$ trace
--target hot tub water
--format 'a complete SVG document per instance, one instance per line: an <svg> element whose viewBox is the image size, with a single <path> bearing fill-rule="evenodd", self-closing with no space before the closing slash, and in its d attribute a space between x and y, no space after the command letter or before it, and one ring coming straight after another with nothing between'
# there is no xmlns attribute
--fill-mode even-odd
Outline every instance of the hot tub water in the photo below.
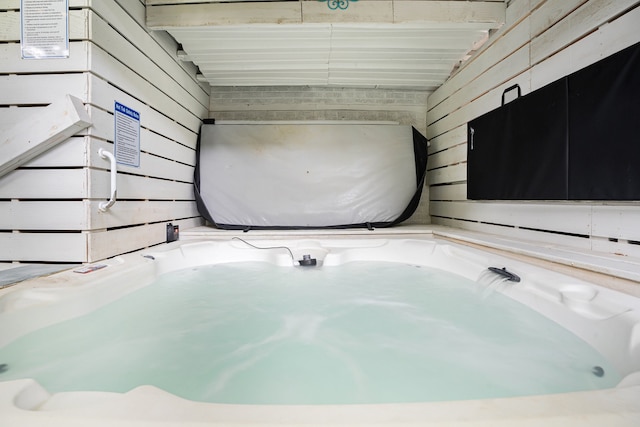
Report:
<svg viewBox="0 0 640 427"><path fill-rule="evenodd" d="M403 264L358 261L338 267L306 268L279 267L261 262L230 263L193 268L164 274L154 283L88 315L32 332L0 349L0 362L8 367L0 379L34 378L50 392L92 390L124 392L143 384L153 385L185 398L198 401L247 404L338 404L442 401L557 393L613 387L622 379L594 349L558 325L508 297L453 274L434 269Z"/></svg>

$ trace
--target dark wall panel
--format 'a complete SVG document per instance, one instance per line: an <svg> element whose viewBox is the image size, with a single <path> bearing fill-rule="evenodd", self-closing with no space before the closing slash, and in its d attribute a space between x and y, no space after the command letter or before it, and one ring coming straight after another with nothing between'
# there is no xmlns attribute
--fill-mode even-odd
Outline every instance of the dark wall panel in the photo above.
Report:
<svg viewBox="0 0 640 427"><path fill-rule="evenodd" d="M468 128L468 199L523 200L554 200L567 198L567 84L566 79L562 79L517 99L470 122Z"/></svg>
<svg viewBox="0 0 640 427"><path fill-rule="evenodd" d="M604 59L569 76L569 119L570 139L569 170L569 199L618 200L640 200L640 43Z"/></svg>
<svg viewBox="0 0 640 427"><path fill-rule="evenodd" d="M467 198L472 199L501 200L640 200L640 47L639 43L479 117L468 124Z"/></svg>

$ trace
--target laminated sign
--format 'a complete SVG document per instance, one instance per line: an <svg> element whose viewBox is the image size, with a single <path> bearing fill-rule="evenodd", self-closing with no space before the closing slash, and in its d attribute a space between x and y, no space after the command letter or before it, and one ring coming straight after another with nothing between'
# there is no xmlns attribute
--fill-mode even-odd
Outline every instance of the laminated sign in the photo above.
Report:
<svg viewBox="0 0 640 427"><path fill-rule="evenodd" d="M115 102L114 112L115 130L115 156L117 163L129 166L140 167L140 114L136 111L122 104Z"/></svg>
<svg viewBox="0 0 640 427"><path fill-rule="evenodd" d="M68 0L21 0L20 5L21 29L21 54L23 59L69 58L68 10Z"/></svg>

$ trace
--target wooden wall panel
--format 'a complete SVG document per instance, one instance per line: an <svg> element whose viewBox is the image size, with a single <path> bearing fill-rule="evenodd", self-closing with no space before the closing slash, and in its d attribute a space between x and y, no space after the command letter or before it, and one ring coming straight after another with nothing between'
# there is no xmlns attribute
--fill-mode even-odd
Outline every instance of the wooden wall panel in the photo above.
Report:
<svg viewBox="0 0 640 427"><path fill-rule="evenodd" d="M186 129L177 123L158 114L154 115L152 110L147 107L141 111L141 122L140 145L141 151L189 165L195 165L195 150L197 135L192 131L182 132ZM93 124L89 131L96 139L107 140L113 140L113 113L98 108L90 109ZM179 134L173 136L181 139L176 141L158 132L158 128L174 129ZM116 92L116 98L121 99L119 95L123 92ZM97 152L97 147L92 152ZM167 133L171 134L170 129Z"/></svg>
<svg viewBox="0 0 640 427"><path fill-rule="evenodd" d="M92 262L162 243L166 241L166 222L160 223L148 224L125 228L121 228L114 230L92 233L87 236L88 250L88 262ZM201 220L197 218L182 219L174 220L171 223L179 226L181 230L190 228L201 225Z"/></svg>
<svg viewBox="0 0 640 427"><path fill-rule="evenodd" d="M21 200L36 199L82 199L88 197L88 190L87 186L88 178L88 170L83 168L37 169L28 169L22 168L11 172L0 178L0 199L17 199Z"/></svg>
<svg viewBox="0 0 640 427"><path fill-rule="evenodd" d="M147 32L142 29L146 27L146 6L141 1L135 2L128 0L115 0L129 17L136 21L140 27L140 31L134 34L138 48L146 52L150 52L160 66L184 86L193 84L193 77L198 73L198 67L191 62L179 60L177 53L179 46L175 39L165 31L157 31ZM106 8L102 3L98 6L94 5L95 10L108 22L118 28L117 24L123 21L120 10L107 4ZM196 81L196 83L205 94L207 99L210 91L209 84ZM187 89L192 92L191 88Z"/></svg>
<svg viewBox="0 0 640 427"><path fill-rule="evenodd" d="M77 135L67 139L59 144L22 165L26 168L40 168L83 167L88 166L87 153L87 138Z"/></svg>
<svg viewBox="0 0 640 427"><path fill-rule="evenodd" d="M142 102L130 94L116 87L111 85L106 81L90 74L88 78L91 89L91 103L101 109L113 114L115 100L132 108L140 113L141 126L154 131L159 134L177 142L195 149L197 138L197 130L190 129L178 122L154 109L153 107ZM108 139L113 140L113 129L106 135Z"/></svg>
<svg viewBox="0 0 640 427"><path fill-rule="evenodd" d="M92 215L90 228L96 230L117 227L121 227L124 225L135 225L158 222L162 222L169 218L190 218L197 217L198 213L194 203L190 201L122 201L115 204L109 212L109 215ZM91 207L91 211L97 211L97 202L91 202L94 206Z"/></svg>
<svg viewBox="0 0 640 427"><path fill-rule="evenodd" d="M126 64L149 81L153 81L156 86L161 88L174 99L187 98L190 103L192 97L206 109L209 102L209 93L203 89L195 78L195 67L186 72L181 65L183 61L176 61L177 45L170 56L142 26L141 22L133 20L128 10L111 6L106 2L95 2L94 8L100 18L92 16L91 23L91 32L92 42L121 62ZM128 2L124 3L127 9L135 8L135 2ZM119 33L124 31L127 35L127 39L123 38ZM135 45L131 44L128 40L135 40Z"/></svg>
<svg viewBox="0 0 640 427"><path fill-rule="evenodd" d="M18 62L13 59L20 58L21 52L20 44L16 43L4 44L0 44L0 74L11 73L28 73L45 72L49 73L62 72L66 73L73 72L82 72L88 69L88 63L90 43L85 41L75 41L69 43L70 54L68 58L41 60L22 60Z"/></svg>
<svg viewBox="0 0 640 427"><path fill-rule="evenodd" d="M185 99L176 100L172 98L159 87L141 77L132 69L116 60L99 47L94 46L92 54L92 71L100 78L128 93L133 94L145 104L151 106L168 117L170 117L195 132L199 130L200 120L197 109L193 112L179 102L185 102ZM205 116L208 112L201 104L199 113ZM195 103L191 107L198 107Z"/></svg>
<svg viewBox="0 0 640 427"><path fill-rule="evenodd" d="M433 201L431 205L431 215L474 221L504 225L523 228L586 236L591 234L592 211L590 206L584 205L565 205L543 204L539 203L533 204L477 202L467 201L437 202Z"/></svg>
<svg viewBox="0 0 640 427"><path fill-rule="evenodd" d="M460 181L466 181L466 163L457 163L457 164L430 170L427 173L427 182L429 185L433 185L462 182Z"/></svg>
<svg viewBox="0 0 640 427"><path fill-rule="evenodd" d="M461 201L466 200L466 196L467 188L466 183L448 183L445 185L432 186L430 189L431 201Z"/></svg>
<svg viewBox="0 0 640 427"><path fill-rule="evenodd" d="M30 262L62 262L64 263L75 262L79 263L87 261L87 252L86 247L87 235L83 233L46 233L11 232L7 233L0 233L0 261L5 262L17 261Z"/></svg>
<svg viewBox="0 0 640 427"><path fill-rule="evenodd" d="M70 94L82 100L92 122L91 126L29 161L22 167L0 178L0 261L89 262L162 242L166 237L166 222L177 222L186 227L203 224L195 205L192 185L197 135L202 118L208 114L209 89L196 80L196 67L177 58L177 44L167 34L149 33L144 26L145 6L140 1L108 1L70 0L70 55L69 59L20 60L19 30L19 0L0 0L0 109L0 131L18 120L27 120L60 97ZM110 197L109 163L98 155L98 149L114 150L114 104L117 100L141 113L140 145L142 162L139 168L118 165L118 201L108 212L99 212L98 204Z"/></svg>
<svg viewBox="0 0 640 427"><path fill-rule="evenodd" d="M3 10L0 7L0 42L20 42L20 13L16 10ZM69 15L69 34L70 40L79 40L88 38L87 16L88 12L85 8L81 10L70 10ZM19 9L20 1L15 1L15 9Z"/></svg>
<svg viewBox="0 0 640 427"><path fill-rule="evenodd" d="M79 200L75 201L62 201L58 200L48 201L43 201L39 200L33 201L24 200L22 201L0 201L0 229L27 230L54 230L58 231L71 230L82 230L88 228L87 217L85 213L85 207L86 201Z"/></svg>
<svg viewBox="0 0 640 427"><path fill-rule="evenodd" d="M564 234L548 233L543 233L539 231L499 224L475 221L470 221L448 218L438 218L438 224L445 225L451 227L480 232L487 233L497 236L503 236L508 239L519 239L532 242L537 242L543 246L554 245L569 247L581 250L588 250L592 248L592 239Z"/></svg>
<svg viewBox="0 0 640 427"><path fill-rule="evenodd" d="M62 98L68 94L80 99L86 103L88 98L88 77L86 73L72 73L68 74L23 74L19 75L13 74L0 76L0 92L2 95L1 101L3 105L25 105L34 104L47 105L57 100Z"/></svg>
<svg viewBox="0 0 640 427"><path fill-rule="evenodd" d="M637 1L555 0L537 1L515 0L508 4L506 25L492 35L489 41L442 86L428 98L427 135L431 141L428 181L431 195L430 212L433 222L467 229L561 245L633 255L640 253L637 246L640 201L627 203L551 202L492 203L466 201L466 137L467 121L498 107L503 89L518 82L525 94L633 44L640 40L637 24L640 20L640 8Z"/></svg>
<svg viewBox="0 0 640 427"><path fill-rule="evenodd" d="M118 186L118 197L123 200L193 200L194 196L192 183L179 182L162 179L156 179L142 176L126 174L118 174L117 180ZM110 179L109 172L105 170L95 170L91 173L89 185L89 193L92 199L107 199L110 197L109 188L109 183Z"/></svg>

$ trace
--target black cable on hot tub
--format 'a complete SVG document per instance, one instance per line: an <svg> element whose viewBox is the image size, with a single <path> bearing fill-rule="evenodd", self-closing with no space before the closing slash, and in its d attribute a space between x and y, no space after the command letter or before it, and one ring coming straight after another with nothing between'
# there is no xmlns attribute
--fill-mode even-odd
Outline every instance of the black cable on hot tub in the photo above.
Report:
<svg viewBox="0 0 640 427"><path fill-rule="evenodd" d="M283 246L260 247L259 247L250 243L245 240L238 237L234 237L231 239L239 240L248 245L256 249L264 250L277 249L286 249L289 253L292 260L292 264L293 262L295 266L295 258L290 248Z"/></svg>

